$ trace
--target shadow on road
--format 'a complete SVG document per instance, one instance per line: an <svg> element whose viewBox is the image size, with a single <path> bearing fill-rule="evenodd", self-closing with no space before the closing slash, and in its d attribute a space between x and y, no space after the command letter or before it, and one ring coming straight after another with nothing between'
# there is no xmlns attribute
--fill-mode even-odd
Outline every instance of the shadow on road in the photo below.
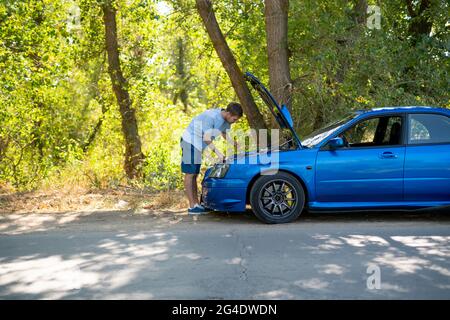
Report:
<svg viewBox="0 0 450 320"><path fill-rule="evenodd" d="M54 214L13 214L0 216L0 299L236 299L272 299L355 298L383 299L390 298L448 298L450 293L450 253L448 229L450 217L447 210L369 212L308 213L292 224L271 226L264 225L249 211L243 214L217 212L198 217L190 217L184 210L174 211L152 211L137 213L129 211L85 212L70 212ZM371 265L379 266L382 271L382 290L367 290L367 268Z"/></svg>
<svg viewBox="0 0 450 320"><path fill-rule="evenodd" d="M431 221L450 221L450 208L409 210L398 210L370 211L366 210L356 211L318 212L303 212L299 218L293 224L324 222L377 222L390 221L394 222ZM198 220L212 220L212 219L224 221L228 223L261 223L249 208L244 214L240 213L214 212L207 216L203 216Z"/></svg>
<svg viewBox="0 0 450 320"><path fill-rule="evenodd" d="M200 216L189 216L185 210L152 210L138 213L131 210L127 211L104 211L78 212L11 214L0 215L0 234L9 235L15 235L33 232L44 232L52 230L72 230L95 231L100 230L109 231L125 229L143 230L148 229L163 229L174 226L193 225L206 225L210 226L231 225L250 225L266 226L263 222L259 221L251 210L241 213L214 212ZM433 209L410 211L352 211L327 213L321 212L305 212L293 223L283 225L299 225L317 223L327 224L334 223L375 223L390 222L394 223L415 222L450 222L450 210L446 209Z"/></svg>

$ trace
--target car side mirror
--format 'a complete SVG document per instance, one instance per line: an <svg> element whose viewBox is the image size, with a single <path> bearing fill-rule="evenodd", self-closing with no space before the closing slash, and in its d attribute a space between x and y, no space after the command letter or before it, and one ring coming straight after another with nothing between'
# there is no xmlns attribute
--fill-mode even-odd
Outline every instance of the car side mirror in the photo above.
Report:
<svg viewBox="0 0 450 320"><path fill-rule="evenodd" d="M331 149L336 149L341 148L345 146L344 141L341 137L336 137L330 140L329 139L328 145L330 148Z"/></svg>

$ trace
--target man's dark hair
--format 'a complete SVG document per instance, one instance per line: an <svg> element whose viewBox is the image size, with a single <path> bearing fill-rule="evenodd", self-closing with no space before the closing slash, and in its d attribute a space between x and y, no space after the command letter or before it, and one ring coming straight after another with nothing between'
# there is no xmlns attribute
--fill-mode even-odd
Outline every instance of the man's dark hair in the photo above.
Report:
<svg viewBox="0 0 450 320"><path fill-rule="evenodd" d="M233 115L237 116L242 117L243 113L243 112L242 108L240 104L235 102L232 102L227 105L226 111L232 114Z"/></svg>

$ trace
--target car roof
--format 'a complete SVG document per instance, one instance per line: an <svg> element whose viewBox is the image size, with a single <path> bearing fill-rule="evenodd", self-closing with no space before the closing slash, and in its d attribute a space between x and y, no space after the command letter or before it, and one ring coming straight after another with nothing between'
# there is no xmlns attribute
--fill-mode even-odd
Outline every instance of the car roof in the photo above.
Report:
<svg viewBox="0 0 450 320"><path fill-rule="evenodd" d="M429 113L433 113L437 112L440 113L449 114L450 116L450 109L440 108L441 107L421 106L403 106L401 107L390 107L376 108L365 110L358 110L354 112L358 114L358 115L367 114L381 114L385 113L406 112L414 112Z"/></svg>

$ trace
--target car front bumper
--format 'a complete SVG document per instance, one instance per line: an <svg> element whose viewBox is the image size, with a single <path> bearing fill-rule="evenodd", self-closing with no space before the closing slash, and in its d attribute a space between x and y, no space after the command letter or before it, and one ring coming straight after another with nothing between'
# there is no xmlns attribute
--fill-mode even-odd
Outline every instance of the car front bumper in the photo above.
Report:
<svg viewBox="0 0 450 320"><path fill-rule="evenodd" d="M241 212L245 211L246 205L246 185L244 181L239 179L228 179L206 178L202 183L202 204L207 208L218 211L237 212Z"/></svg>

